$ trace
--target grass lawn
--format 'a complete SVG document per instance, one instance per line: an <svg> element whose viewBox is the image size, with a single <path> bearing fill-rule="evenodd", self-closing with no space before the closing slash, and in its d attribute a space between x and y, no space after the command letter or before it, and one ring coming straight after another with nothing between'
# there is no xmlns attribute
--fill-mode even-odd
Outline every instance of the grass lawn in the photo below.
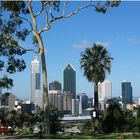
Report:
<svg viewBox="0 0 140 140"><path fill-rule="evenodd" d="M45 134L40 137L39 135L30 134L24 135L26 134L22 135L17 135L17 139L23 138L34 139L140 139L140 133L112 133L110 134L101 134L85 135L71 135L71 136L64 134L66 135L45 135Z"/></svg>

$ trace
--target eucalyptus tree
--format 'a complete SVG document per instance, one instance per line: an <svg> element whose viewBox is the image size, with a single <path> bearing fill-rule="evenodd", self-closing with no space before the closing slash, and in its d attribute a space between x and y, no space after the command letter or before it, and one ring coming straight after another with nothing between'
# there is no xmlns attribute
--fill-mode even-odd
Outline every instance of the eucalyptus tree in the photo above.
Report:
<svg viewBox="0 0 140 140"><path fill-rule="evenodd" d="M26 53L27 50L19 45L19 41L23 40L24 41L26 36L28 35L28 30L25 28L20 28L23 22L19 17L20 13L25 14L27 14L28 13L26 8L24 2L18 1L20 2L12 1L14 2L2 1L0 3L0 72L1 74L3 70L9 73L15 73L15 72L24 70L26 66L25 61L19 56L21 56ZM13 80L5 75L2 78L2 74L0 76L0 88L9 88L13 86Z"/></svg>
<svg viewBox="0 0 140 140"><path fill-rule="evenodd" d="M12 58L8 64L9 65L10 64L10 73L16 72L17 71L21 71L26 67L25 64L24 60L16 59L13 60L13 57L15 58L16 55L22 55L26 53L28 51L32 51L36 53L41 57L42 75L43 94L44 106L44 110L45 112L48 105L48 91L47 72L45 54L44 48L46 47L44 44L44 39L42 35L44 32L48 31L53 27L52 24L56 21L69 18L78 13L82 10L92 7L94 8L96 12L106 13L109 7L117 7L120 3L120 1L113 0L101 1L90 1L80 2L80 5L75 9L68 6L72 3L76 3L75 2L69 1L61 2L59 1L47 0L35 2L31 0L26 0L28 1L1 1L0 3L1 9L0 7L2 15L1 16L0 23L1 29L0 33L2 37L0 41L3 42L3 38L4 36L4 40L8 40L8 48L7 46L7 42L4 42L3 45L2 49L0 50L1 54L1 56L5 56L8 57L8 62L9 60L9 55L11 59L11 55L12 57ZM32 32L33 44L37 45L36 49L28 49L24 46L21 46L17 40L17 38L23 40L23 41L27 38L25 37L31 34ZM40 25L42 18L40 21L39 19L42 15L44 16L43 20L45 21L44 27L40 27ZM4 66L4 60L0 60L0 68L1 70ZM3 48L8 50L8 56L3 53ZM6 26L7 32L3 34L3 26ZM11 25L4 23L6 18L8 24L9 20ZM10 48L14 49L11 54L9 51ZM10 85L12 86L12 81L10 81ZM2 13L7 12L5 15ZM9 28L13 30L11 32ZM8 14L6 14L9 13L9 17Z"/></svg>
<svg viewBox="0 0 140 140"><path fill-rule="evenodd" d="M110 55L106 48L103 45L99 44L94 44L93 47L89 48L86 48L84 52L81 53L81 61L80 59L81 68L82 68L84 72L84 76L88 79L89 82L93 82L94 86L94 106L95 110L98 110L98 84L99 82L103 82L105 80L107 72L108 73L110 73L111 69L111 60L113 59Z"/></svg>

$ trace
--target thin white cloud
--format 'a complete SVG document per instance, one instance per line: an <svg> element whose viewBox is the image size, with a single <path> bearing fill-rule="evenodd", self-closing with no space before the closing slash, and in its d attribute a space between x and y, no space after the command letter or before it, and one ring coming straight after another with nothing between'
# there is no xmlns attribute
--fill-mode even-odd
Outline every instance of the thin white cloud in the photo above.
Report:
<svg viewBox="0 0 140 140"><path fill-rule="evenodd" d="M128 42L132 44L136 45L140 44L140 39L139 39L132 37L133 38L128 38Z"/></svg>
<svg viewBox="0 0 140 140"><path fill-rule="evenodd" d="M129 64L128 63L127 68L132 68L130 69L134 68L134 64Z"/></svg>
<svg viewBox="0 0 140 140"><path fill-rule="evenodd" d="M84 49L92 46L92 43L88 41L85 39L79 43L77 43L73 44L73 48L80 49Z"/></svg>
<svg viewBox="0 0 140 140"><path fill-rule="evenodd" d="M87 48L92 47L93 43L88 41L88 40L85 39L79 43L77 43L73 44L73 48L79 49L83 49ZM103 45L105 48L106 48L110 46L110 43L108 42L103 42L97 41L94 43L99 44Z"/></svg>
<svg viewBox="0 0 140 140"><path fill-rule="evenodd" d="M102 45L106 48L108 48L110 46L110 42L98 42L98 41L94 43Z"/></svg>

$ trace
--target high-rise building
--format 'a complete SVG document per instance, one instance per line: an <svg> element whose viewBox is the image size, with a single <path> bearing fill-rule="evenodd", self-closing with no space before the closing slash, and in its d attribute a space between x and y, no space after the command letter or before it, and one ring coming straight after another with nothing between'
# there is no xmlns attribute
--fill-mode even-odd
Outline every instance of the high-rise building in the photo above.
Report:
<svg viewBox="0 0 140 140"><path fill-rule="evenodd" d="M15 95L14 95L11 93L7 93L3 94L0 94L0 109L4 110L5 112L14 110L15 104Z"/></svg>
<svg viewBox="0 0 140 140"><path fill-rule="evenodd" d="M42 95L41 90L40 77L41 79L40 74L40 63L38 59L37 60L37 56L31 63L31 94L30 101L36 105L40 106L42 109L43 105L43 93Z"/></svg>
<svg viewBox="0 0 140 140"><path fill-rule="evenodd" d="M58 81L54 81L50 83L49 84L49 90L62 90L61 85L62 84Z"/></svg>
<svg viewBox="0 0 140 140"><path fill-rule="evenodd" d="M140 98L138 98L137 104L140 106Z"/></svg>
<svg viewBox="0 0 140 140"><path fill-rule="evenodd" d="M132 104L132 89L131 82L123 81L121 85L122 85L122 102L125 104Z"/></svg>
<svg viewBox="0 0 140 140"><path fill-rule="evenodd" d="M72 97L71 93L66 92L61 90L49 90L49 95L48 93L49 101L49 102L59 109L61 111L66 113L63 114L67 113L65 114L70 114L72 109Z"/></svg>
<svg viewBox="0 0 140 140"><path fill-rule="evenodd" d="M63 90L65 91L69 91L73 96L73 98L76 98L76 72L72 65L70 64L68 64L64 70L63 73Z"/></svg>
<svg viewBox="0 0 140 140"><path fill-rule="evenodd" d="M72 115L78 115L79 113L79 108L80 110L79 103L79 99L72 99ZM81 111L80 112L81 114Z"/></svg>
<svg viewBox="0 0 140 140"><path fill-rule="evenodd" d="M63 91L59 90L49 90L49 95L48 93L49 101L50 103L54 105L54 106L58 108L58 110L63 111Z"/></svg>
<svg viewBox="0 0 140 140"><path fill-rule="evenodd" d="M81 96L82 104L82 109L87 109L88 107L88 95L87 97L86 93L81 93L77 95L77 99L80 99Z"/></svg>
<svg viewBox="0 0 140 140"><path fill-rule="evenodd" d="M79 101L79 115L82 115L82 96L81 94Z"/></svg>
<svg viewBox="0 0 140 140"><path fill-rule="evenodd" d="M72 108L72 94L68 92L64 92L63 97L63 104L64 110L64 114L71 114Z"/></svg>
<svg viewBox="0 0 140 140"><path fill-rule="evenodd" d="M2 94L2 88L0 86L0 94Z"/></svg>
<svg viewBox="0 0 140 140"><path fill-rule="evenodd" d="M112 83L111 82L106 80L107 81L101 82L103 83L98 83L98 93L99 101L104 101L108 99L112 98Z"/></svg>

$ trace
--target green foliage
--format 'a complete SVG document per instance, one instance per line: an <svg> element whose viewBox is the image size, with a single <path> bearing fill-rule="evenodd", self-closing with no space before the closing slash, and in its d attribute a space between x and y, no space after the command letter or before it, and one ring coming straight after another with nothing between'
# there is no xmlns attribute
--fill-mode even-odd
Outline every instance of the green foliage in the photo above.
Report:
<svg viewBox="0 0 140 140"><path fill-rule="evenodd" d="M32 43L36 46L38 45L38 41L35 35L34 35L32 39Z"/></svg>
<svg viewBox="0 0 140 140"><path fill-rule="evenodd" d="M84 76L86 76L88 80L94 82L94 83L103 82L105 78L107 72L110 73L111 67L111 62L112 58L107 50L104 46L100 44L96 44L94 43L93 47L90 48L86 48L84 52L81 53L81 59L80 61L81 67L84 71Z"/></svg>
<svg viewBox="0 0 140 140"><path fill-rule="evenodd" d="M0 78L0 87L7 88L7 89L12 87L13 85L13 80L7 77L8 76L3 76L3 78Z"/></svg>
<svg viewBox="0 0 140 140"><path fill-rule="evenodd" d="M26 8L25 7L25 2L23 1L11 1L13 2L9 1L1 1L0 5L1 4L0 6L1 10L4 10L12 12L14 14L20 14L21 12L25 14L29 13L28 9Z"/></svg>
<svg viewBox="0 0 140 140"><path fill-rule="evenodd" d="M93 123L90 121L87 122L83 124L84 125L80 127L82 128L79 128L82 134L84 134L88 135L92 134L93 130L92 131L93 127Z"/></svg>
<svg viewBox="0 0 140 140"><path fill-rule="evenodd" d="M100 0L99 0L97 5L95 6L95 10L98 12L100 12L104 14L107 12L108 7L118 7L121 1L119 0L111 0L103 1L103 2ZM102 5L102 3L103 3L103 4Z"/></svg>
<svg viewBox="0 0 140 140"><path fill-rule="evenodd" d="M107 133L116 132L121 132L122 130L123 124L122 126L123 122L123 112L118 105L119 104L113 103L111 104L110 104L108 108L107 109L107 110L104 115L103 124L103 131Z"/></svg>
<svg viewBox="0 0 140 140"><path fill-rule="evenodd" d="M1 11L0 18L0 58L1 56L0 63L0 71L6 70L6 72L11 73L19 72L24 70L26 67L25 61L21 58L18 56L21 56L26 53L26 50L22 48L19 44L19 41L16 40L22 40L24 41L29 32L28 29L24 28L22 28L23 21L24 20L20 18L21 13L23 15L29 13L24 1L0 1L0 13ZM13 81L12 79L8 79L8 77L4 76L5 77L0 77L0 87L7 88L9 88L13 86Z"/></svg>
<svg viewBox="0 0 140 140"><path fill-rule="evenodd" d="M94 106L97 111L98 109L98 82L103 82L106 76L106 73L110 73L111 69L111 62L112 58L107 50L104 46L100 44L96 44L94 43L93 47L89 48L86 48L84 52L81 53L81 61L80 59L81 68L83 69L84 73L84 75L88 80L89 81L94 83Z"/></svg>
<svg viewBox="0 0 140 140"><path fill-rule="evenodd" d="M137 116L137 121L136 119L137 123L136 121L137 125L137 126L140 132L140 106L138 109Z"/></svg>
<svg viewBox="0 0 140 140"><path fill-rule="evenodd" d="M47 112L49 113L49 117L50 129L50 133L52 134L56 134L56 132L61 130L62 127L60 123L60 118L63 117L62 113L54 106L50 104L47 108Z"/></svg>
<svg viewBox="0 0 140 140"><path fill-rule="evenodd" d="M129 132L133 131L136 126L136 119L133 114L133 111L127 110L124 111L124 115L123 128L124 133L125 132Z"/></svg>

